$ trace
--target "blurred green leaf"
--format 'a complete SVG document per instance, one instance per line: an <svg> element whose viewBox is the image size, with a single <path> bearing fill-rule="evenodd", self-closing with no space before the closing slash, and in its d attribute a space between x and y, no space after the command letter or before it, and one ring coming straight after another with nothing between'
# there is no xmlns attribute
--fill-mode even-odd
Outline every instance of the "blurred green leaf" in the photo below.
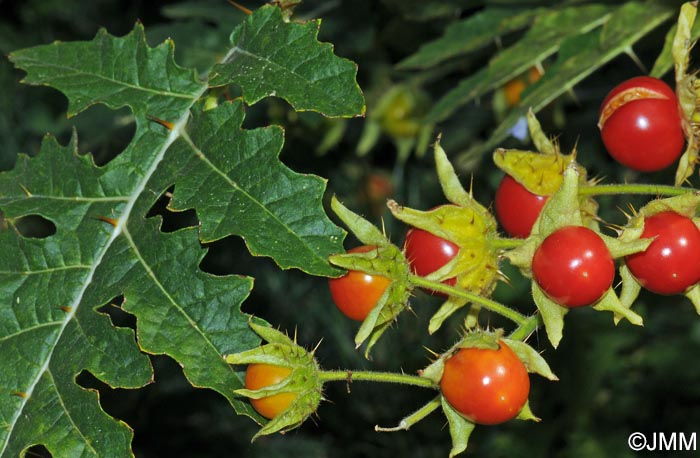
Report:
<svg viewBox="0 0 700 458"><path fill-rule="evenodd" d="M443 120L453 113L460 107L472 100L504 84L558 51L562 43L566 38L580 35L601 25L609 19L612 7L594 4L555 10L550 10L537 17L532 26L525 35L512 46L495 55L487 66L461 82L438 101L426 117L431 121Z"/></svg>
<svg viewBox="0 0 700 458"><path fill-rule="evenodd" d="M161 10L163 15L168 18L181 20L198 19L232 27L241 22L246 16L244 12L229 3L216 0L187 0L172 4L163 6Z"/></svg>
<svg viewBox="0 0 700 458"><path fill-rule="evenodd" d="M517 9L495 8L488 8L457 22L451 24L440 38L424 44L420 48L416 53L401 61L397 66L403 69L428 69L448 59L470 53L491 43L503 34L526 27L538 14L542 13L546 10L537 8L523 10Z"/></svg>
<svg viewBox="0 0 700 458"><path fill-rule="evenodd" d="M666 35L663 49L657 58L651 71L650 72L650 76L659 78L663 77L666 73L674 68L674 63L672 51L673 43L677 28L677 24L674 24L669 30ZM691 42L697 41L700 37L700 21L695 20L692 25L690 34Z"/></svg>
<svg viewBox="0 0 700 458"><path fill-rule="evenodd" d="M412 20L423 21L441 17L454 15L463 9L479 5L481 2L477 0L381 0L385 5L393 10L397 11L402 15Z"/></svg>
<svg viewBox="0 0 700 458"><path fill-rule="evenodd" d="M190 20L183 20L173 23L168 23L149 27L148 42L154 46L169 38L179 45L175 47L175 58L179 65L196 68L200 74L204 74L222 57L220 49L225 49L228 43L228 29L222 26L216 27L201 20L194 19ZM180 44L186 42L186 46Z"/></svg>
<svg viewBox="0 0 700 458"><path fill-rule="evenodd" d="M570 90L578 83L605 64L626 51L636 42L671 17L674 10L667 5L652 1L643 3L630 2L620 8L611 16L607 25L584 34L572 36L563 41L555 62L540 80L527 91L520 102L506 117L483 144L476 145L464 154L460 161L464 161L491 150L510 135L510 130L515 123L531 109L536 113L558 97ZM604 34L609 37L611 33L608 27L614 31L615 41L607 40L607 46L603 47L601 39Z"/></svg>

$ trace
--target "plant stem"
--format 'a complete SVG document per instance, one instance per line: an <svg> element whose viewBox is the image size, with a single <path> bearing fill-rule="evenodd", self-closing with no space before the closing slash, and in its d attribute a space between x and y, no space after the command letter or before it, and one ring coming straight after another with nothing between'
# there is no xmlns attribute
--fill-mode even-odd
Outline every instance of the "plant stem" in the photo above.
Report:
<svg viewBox="0 0 700 458"><path fill-rule="evenodd" d="M438 408L441 404L441 398L439 395L429 402L413 413L402 419L400 423L395 427L386 428L384 427L375 426L375 431L380 432L392 432L404 430L408 430L412 426L420 421Z"/></svg>
<svg viewBox="0 0 700 458"><path fill-rule="evenodd" d="M540 314L535 314L526 318L526 320L515 329L508 337L509 339L516 340L524 340L543 324Z"/></svg>
<svg viewBox="0 0 700 458"><path fill-rule="evenodd" d="M490 247L497 249L511 249L516 248L522 245L525 241L525 239L516 238L498 237L490 239L489 243Z"/></svg>
<svg viewBox="0 0 700 458"><path fill-rule="evenodd" d="M608 184L606 185L584 186L579 188L578 194L581 196L606 195L627 194L647 194L663 196L675 196L699 191L693 188L679 187L668 185L646 184Z"/></svg>
<svg viewBox="0 0 700 458"><path fill-rule="evenodd" d="M339 370L337 371L320 371L320 378L323 382L332 381L346 381L348 384L354 381L366 381L402 384L434 389L438 389L433 381L419 376L406 374L384 372L362 371Z"/></svg>
<svg viewBox="0 0 700 458"><path fill-rule="evenodd" d="M462 298L481 305L485 308L493 312L497 313L521 326L527 322L528 318L505 305L490 299L469 292L461 288L450 286L440 282L431 280L415 275L410 275L409 280L413 285L425 288L434 291L443 293L448 295Z"/></svg>

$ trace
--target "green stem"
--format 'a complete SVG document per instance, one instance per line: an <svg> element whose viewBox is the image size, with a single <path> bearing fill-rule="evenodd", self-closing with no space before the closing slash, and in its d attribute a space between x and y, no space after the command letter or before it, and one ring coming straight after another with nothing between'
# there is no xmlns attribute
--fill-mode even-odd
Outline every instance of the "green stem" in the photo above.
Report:
<svg viewBox="0 0 700 458"><path fill-rule="evenodd" d="M404 430L408 430L412 426L420 421L441 406L441 396L439 395L429 402L413 413L404 418L396 427L385 428L383 427L375 426L375 431L380 432L392 432Z"/></svg>
<svg viewBox="0 0 700 458"><path fill-rule="evenodd" d="M581 196L606 195L629 194L646 194L662 196L675 196L697 191L695 188L679 187L668 185L646 184L608 184L606 185L582 186L577 193Z"/></svg>
<svg viewBox="0 0 700 458"><path fill-rule="evenodd" d="M405 374L385 372L362 371L340 370L338 371L321 371L319 376L322 382L335 381L344 381L348 383L355 381L366 381L401 384L422 387L426 388L437 389L437 387L433 381L419 376Z"/></svg>
<svg viewBox="0 0 700 458"><path fill-rule="evenodd" d="M502 316L512 321L521 326L527 322L528 318L505 305L490 299L469 292L461 288L450 286L440 282L431 280L415 275L410 275L409 280L413 285L425 288L434 291L443 293L448 295L462 298L474 303L480 304L485 308Z"/></svg>
<svg viewBox="0 0 700 458"><path fill-rule="evenodd" d="M543 324L541 317L538 313L530 316L511 333L507 338L514 340L519 340L523 341L528 337Z"/></svg>
<svg viewBox="0 0 700 458"><path fill-rule="evenodd" d="M520 246L524 243L526 239L514 238L501 237L497 237L489 240L489 246L497 250L502 250L512 249L516 248Z"/></svg>

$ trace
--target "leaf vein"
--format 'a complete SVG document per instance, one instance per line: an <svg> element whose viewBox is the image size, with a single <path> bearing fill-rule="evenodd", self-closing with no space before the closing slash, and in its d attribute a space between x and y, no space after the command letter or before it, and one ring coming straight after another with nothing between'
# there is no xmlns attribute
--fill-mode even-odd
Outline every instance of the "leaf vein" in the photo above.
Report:
<svg viewBox="0 0 700 458"><path fill-rule="evenodd" d="M156 274L145 260L126 227L125 226L123 233L127 240L134 254L156 286L172 305L200 335L205 343L206 342L218 355L219 351L199 325L180 305L167 290Z"/></svg>
<svg viewBox="0 0 700 458"><path fill-rule="evenodd" d="M49 378L52 385L57 396L59 402L71 424L73 425L75 431L77 431L80 436L84 441L86 445L92 452L95 456L99 456L97 452L85 435L82 432L73 419L59 391L58 386L56 383L50 370L47 370L46 373Z"/></svg>
<svg viewBox="0 0 700 458"><path fill-rule="evenodd" d="M60 325L61 321L53 321L49 322L41 323L37 325L22 329L18 331L8 335L0 337L0 342L12 339L25 333L29 332L45 327L49 327L53 326Z"/></svg>
<svg viewBox="0 0 700 458"><path fill-rule="evenodd" d="M62 76L55 80L63 80L61 79L72 80L77 79L82 76L90 77L96 80L100 80L118 86L122 86L139 91L148 92L161 96L192 100L196 100L200 94L191 94L174 92L170 92L160 89L141 86L125 81L119 80L97 73L88 73L72 67L52 64L34 59L26 59L29 64L35 63L34 66L46 68L61 72ZM85 85L85 82L81 82L80 85ZM73 71L66 74L67 70Z"/></svg>

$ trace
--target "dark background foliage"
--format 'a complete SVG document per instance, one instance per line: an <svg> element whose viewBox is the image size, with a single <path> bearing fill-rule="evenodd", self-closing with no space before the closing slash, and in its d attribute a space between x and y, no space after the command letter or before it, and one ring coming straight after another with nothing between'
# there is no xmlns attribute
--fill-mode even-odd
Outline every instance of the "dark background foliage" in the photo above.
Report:
<svg viewBox="0 0 700 458"><path fill-rule="evenodd" d="M609 315L582 309L568 315L562 345L553 351L543 334L531 337L561 380L555 384L534 376L530 404L542 423L513 422L495 427L477 427L465 456L512 457L631 457L626 438L634 431L693 432L700 430L700 363L700 322L686 298L641 295L637 307L645 319L645 328L634 327L625 322L615 328ZM446 457L450 447L445 418L436 412L408 432L376 433L373 425L393 426L433 395L418 389L357 383L329 385L317 416L297 430L249 443L257 426L247 417L237 417L226 401L214 392L194 389L186 382L178 365L166 357L153 357L156 382L139 391L112 390L84 372L78 380L83 386L99 388L104 409L135 429L134 452L137 457L289 456L312 457ZM440 299L418 292L412 302L415 315L405 314L375 348L372 361L366 361L351 343L357 325L345 319L332 304L325 279L310 277L297 271L280 271L270 260L250 257L240 239L231 237L209 245L202 267L212 273L246 273L256 278L254 292L243 308L294 334L308 348L323 340L316 354L326 368L361 368L413 372L428 364L431 350L442 351L455 340L460 323L458 316L434 336L426 336L427 322ZM442 202L429 154L400 157L396 143L384 132L366 155L356 153L367 120L329 121L315 114L295 113L282 101L270 99L248 109L248 126L274 122L285 126L287 138L281 159L295 170L329 178L329 193L337 193L348 206L381 224L399 245L406 228L392 220L382 204L388 196L415 208L429 208ZM172 36L179 64L204 70L242 15L223 0L180 3L163 1L65 0L30 0L14 3L0 0L0 52L4 55L16 49L57 40L90 39L101 26L116 36L126 34L137 20L143 22L151 45ZM333 43L337 54L359 63L358 81L366 96L370 116L380 97L397 84L416 85L415 75L394 66L429 40L438 37L449 22L478 12L485 4L514 2L440 1L306 0L296 11L297 18L323 17L320 39ZM134 130L126 111L112 113L97 107L68 120L65 115L66 99L53 89L20 85L21 74L2 56L0 66L0 169L11 169L18 151L34 155L46 131L66 142L74 126L80 135L82 152L93 154L98 164L105 162L127 144ZM577 147L580 160L592 174L611 182L640 180L672 183L671 170L640 177L617 167L605 154L595 126L599 105L606 92L619 81L643 72L624 55L605 65L539 114L545 131L556 134L564 152ZM447 153L458 153L488 134L499 120L490 95L462 109L434 129L444 133ZM460 171L465 185L471 180L476 198L489 206L501 175L487 155L472 158ZM500 44L492 44L422 86L429 99L445 93L462 77L484 65ZM496 298L524 312L533 312L527 282L505 264L511 283L498 285ZM641 40L634 48L644 66L650 69L662 46L668 23ZM645 202L640 198L600 198L601 214L611 224L625 221L619 209ZM193 213L171 214L163 207L152 211L165 216L164 231L195 224ZM195 13L194 5L222 12L215 17ZM319 151L332 132L342 132L340 140ZM501 46L518 39L518 33L505 36ZM491 326L510 325L491 316ZM548 2L518 2L532 8ZM510 138L507 145L527 147ZM244 4L253 9L261 3L250 1ZM129 324L130 316L114 317Z"/></svg>

